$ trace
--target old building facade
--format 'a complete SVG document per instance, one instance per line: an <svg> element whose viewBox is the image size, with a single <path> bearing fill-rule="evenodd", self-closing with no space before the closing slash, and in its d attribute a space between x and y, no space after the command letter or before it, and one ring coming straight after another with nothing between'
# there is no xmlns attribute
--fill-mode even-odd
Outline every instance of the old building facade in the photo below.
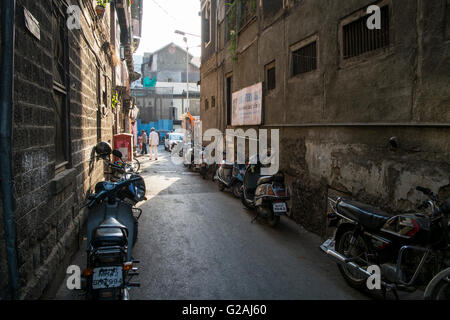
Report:
<svg viewBox="0 0 450 320"><path fill-rule="evenodd" d="M413 210L421 196L414 191L416 185L424 185L441 194L449 192L450 182L450 90L448 85L450 81L450 1L366 0L338 1L312 0L237 0L233 1L201 0L202 16L201 117L204 131L209 128L238 129L232 123L232 94L242 89L263 82L262 124L255 126L243 126L242 129L257 128L280 129L280 170L285 173L292 193L291 213L293 218L308 229L320 234L324 233L327 208L327 196L343 195L367 202L393 212ZM366 23L370 16L366 10L371 4L380 7L380 29L369 30ZM211 108L211 99L216 102Z"/></svg>
<svg viewBox="0 0 450 320"><path fill-rule="evenodd" d="M160 120L171 120L180 122L184 114L189 111L192 115L199 116L199 97L200 87L198 83L200 79L200 72L198 63L196 58L184 49L174 43L170 43L152 53L144 53L141 68L141 85L135 85L132 90L132 94L135 97L136 105L140 109L139 116L143 123L156 122ZM189 103L187 92L189 89Z"/></svg>
<svg viewBox="0 0 450 320"><path fill-rule="evenodd" d="M86 217L86 211L82 209L87 195L92 192L96 183L104 178L103 163L95 158L94 147L100 141L113 141L113 133L124 132L131 101L129 84L135 79L132 56L139 42L142 1L117 1L106 4L104 16L99 16L95 9L98 1L84 0L51 0L41 1L15 0L14 94L12 139L13 187L15 203L14 217L16 234L15 238L19 279L17 298L34 299L50 294L57 282L63 279L72 254L79 249L79 239ZM11 277L3 262L0 271L0 298L11 297ZM0 261L8 261L4 246L3 217L7 215L0 205L0 238Z"/></svg>

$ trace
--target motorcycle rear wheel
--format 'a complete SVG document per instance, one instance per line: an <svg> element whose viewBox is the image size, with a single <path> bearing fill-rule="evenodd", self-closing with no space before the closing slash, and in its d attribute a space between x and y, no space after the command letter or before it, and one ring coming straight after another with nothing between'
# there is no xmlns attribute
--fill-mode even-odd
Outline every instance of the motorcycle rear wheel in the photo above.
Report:
<svg viewBox="0 0 450 320"><path fill-rule="evenodd" d="M241 182L237 182L233 185L232 189L233 195L237 198L241 198L242 194L242 189L241 191L242 185L242 183Z"/></svg>
<svg viewBox="0 0 450 320"><path fill-rule="evenodd" d="M278 224L280 220L280 216L276 215L272 212L272 213L271 217L267 219L268 223L270 227L275 228Z"/></svg>
<svg viewBox="0 0 450 320"><path fill-rule="evenodd" d="M357 237L356 241L354 246L349 254L345 254L350 244L350 240L353 235L353 230L349 229L342 234L336 242L336 251L348 258L368 254L368 249L364 239L360 236ZM367 278L352 269L341 264L338 264L339 271L350 286L356 289L360 290L366 287ZM361 258L356 261L362 268L366 267Z"/></svg>

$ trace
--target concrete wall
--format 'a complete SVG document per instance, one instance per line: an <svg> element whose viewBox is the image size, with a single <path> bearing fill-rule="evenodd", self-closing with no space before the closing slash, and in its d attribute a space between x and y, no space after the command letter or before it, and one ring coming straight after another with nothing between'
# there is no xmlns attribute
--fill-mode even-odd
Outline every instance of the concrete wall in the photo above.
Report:
<svg viewBox="0 0 450 320"><path fill-rule="evenodd" d="M68 35L69 39L70 105L69 109L70 147L69 163L64 171L55 173L55 111L53 99L53 53L52 44L53 38L50 1L17 0L16 27L15 74L13 141L14 185L16 204L17 243L20 278L20 298L35 299L53 291L52 280L63 279L65 270L72 254L78 250L79 235L87 214L80 210L88 193L93 190L96 182L103 179L103 163L94 159L93 148L99 139L112 141L113 111L109 102L103 112L98 112L96 84L97 66L102 69L102 75L107 77L107 89L103 86L107 94L107 101L111 100L112 63L104 51L100 49L103 44L100 39L108 39L109 29L108 11L93 35L93 15L88 22L82 14L82 30L69 31ZM33 37L24 27L22 6L26 7L40 23L41 41ZM0 266L0 298L7 293L4 280L8 278L6 271ZM3 235L0 231L1 242L3 247ZM89 11L86 7L85 14L89 16ZM77 0L68 3L78 4Z"/></svg>
<svg viewBox="0 0 450 320"><path fill-rule="evenodd" d="M282 170L286 173L294 196L291 204L293 217L309 229L323 234L326 196L331 188L346 192L354 198L394 211L413 210L419 198L414 189L418 183L444 193L449 183L450 90L448 85L450 74L443 70L450 70L450 47L448 27L450 2L446 0L426 1L399 0L378 2L390 4L390 31L391 39L389 47L347 60L341 58L340 25L350 16L366 9L374 1L366 0L334 1L315 0L287 1L285 8L265 10L260 8L255 20L242 28L238 35L236 59L232 59L229 50L230 42L224 43L224 36L220 36L215 61L209 60L201 67L202 97L217 95L222 98L216 100L217 112L205 111L202 105L203 130L213 127L221 128L226 127L225 78L231 72L233 76L233 92L261 81L265 81L264 66L274 61L276 66L276 88L264 97L264 128L280 129ZM318 46L318 68L311 72L291 77L290 47L309 39L316 39ZM401 148L391 151L387 144L391 136L398 136ZM219 35L224 34L224 22L219 27Z"/></svg>

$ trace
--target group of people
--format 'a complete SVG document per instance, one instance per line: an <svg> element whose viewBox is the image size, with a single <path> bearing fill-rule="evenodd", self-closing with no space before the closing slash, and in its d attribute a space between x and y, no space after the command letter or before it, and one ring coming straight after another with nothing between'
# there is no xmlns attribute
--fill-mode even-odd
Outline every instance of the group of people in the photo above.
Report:
<svg viewBox="0 0 450 320"><path fill-rule="evenodd" d="M157 148L159 144L159 134L154 130L156 129L152 128L148 136L146 130L141 130L141 134L138 138L138 141L141 152L142 155L147 154L148 154L147 148L148 144L150 148L149 154L150 152L150 159L151 161L154 155L156 161L158 158Z"/></svg>

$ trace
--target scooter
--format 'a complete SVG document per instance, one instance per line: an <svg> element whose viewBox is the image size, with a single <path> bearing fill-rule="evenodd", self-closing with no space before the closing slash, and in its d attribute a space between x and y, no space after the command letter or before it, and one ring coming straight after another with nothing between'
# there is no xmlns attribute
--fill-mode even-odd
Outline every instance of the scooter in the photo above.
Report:
<svg viewBox="0 0 450 320"><path fill-rule="evenodd" d="M387 292L392 292L398 300L397 291L405 291L412 292L420 288L425 288L424 299L439 300L450 300L450 226L448 222L450 211L450 198L445 202L439 201L437 196L431 190L419 186L415 188L430 198L418 206L419 210L431 208L431 213L422 212L416 213L393 215L384 212L377 208L351 200L340 198L336 200L329 199L332 210L327 216L330 226L337 226L334 236L323 243L321 249L331 258L338 263L339 270L349 285L357 289L365 289L367 285L367 279L373 275L368 269L376 266L380 274L380 288L386 298Z"/></svg>
<svg viewBox="0 0 450 320"><path fill-rule="evenodd" d="M133 174L128 174L123 179L116 182L107 181L98 183L95 188L95 193L88 197L89 201L87 205L89 212L87 224L87 266L83 273L83 287L86 293L86 300L130 300L129 291L131 287L140 287L139 283L131 281L133 277L139 275L134 265L140 262L132 257L132 249L137 240L138 228L138 221L142 213L141 209L133 207L139 202L145 200L145 182L141 176Z"/></svg>
<svg viewBox="0 0 450 320"><path fill-rule="evenodd" d="M233 195L237 198L241 198L242 194L242 188L246 166L241 164L233 163L235 164L227 164L224 160L218 167L215 175L214 180L218 181L219 190L223 191L227 188L231 189Z"/></svg>
<svg viewBox="0 0 450 320"><path fill-rule="evenodd" d="M278 174L271 176L261 176L261 164L258 160L258 164L248 164L244 175L241 200L244 205L250 209L256 209L257 214L256 215L252 222L261 216L267 220L270 226L274 228L278 225L281 216L287 215L289 209L286 203L290 198L289 192L286 188L284 181L284 177L282 174Z"/></svg>

